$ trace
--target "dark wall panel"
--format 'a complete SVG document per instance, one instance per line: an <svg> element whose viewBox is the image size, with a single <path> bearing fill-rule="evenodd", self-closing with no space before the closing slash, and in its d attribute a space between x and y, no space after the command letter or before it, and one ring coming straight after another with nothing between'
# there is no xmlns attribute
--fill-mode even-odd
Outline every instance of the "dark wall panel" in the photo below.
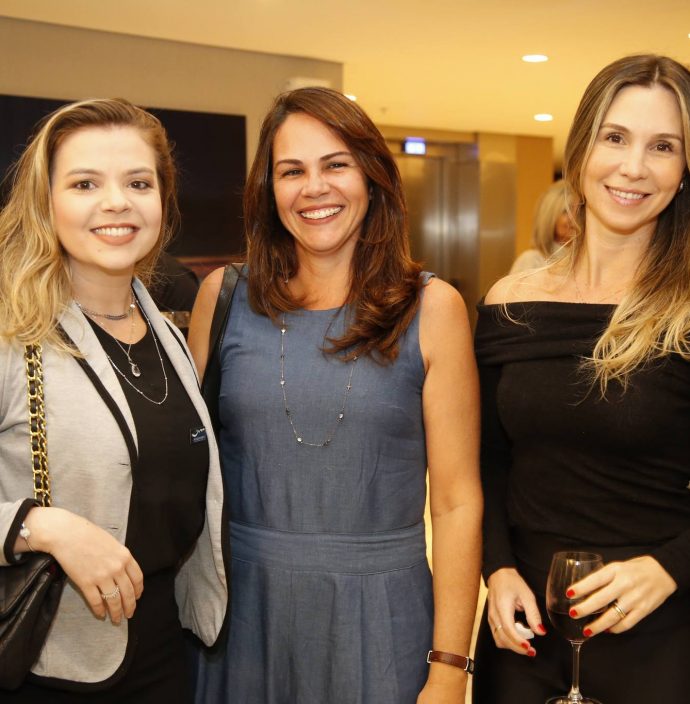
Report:
<svg viewBox="0 0 690 704"><path fill-rule="evenodd" d="M244 250L241 214L241 196L246 174L245 158L246 148L246 121L244 116L162 109L152 109L164 125L175 147L174 151L179 170L179 199L182 218L181 228L169 251L183 257L227 257ZM0 95L0 174L5 175L11 163L18 158L40 119L64 103L58 100ZM8 185L4 184L3 201Z"/></svg>

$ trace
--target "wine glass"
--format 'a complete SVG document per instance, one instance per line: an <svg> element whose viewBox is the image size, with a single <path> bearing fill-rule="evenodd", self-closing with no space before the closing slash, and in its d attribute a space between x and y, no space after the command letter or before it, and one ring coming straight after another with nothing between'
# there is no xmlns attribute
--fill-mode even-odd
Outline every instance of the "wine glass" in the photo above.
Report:
<svg viewBox="0 0 690 704"><path fill-rule="evenodd" d="M555 629L571 643L573 655L572 674L572 684L568 694L547 699L546 704L600 704L597 700L583 697L579 690L579 671L580 649L586 639L582 630L591 619L592 615L581 618L572 618L569 614L571 608L584 599L575 597L571 599L565 596L569 586L604 566L602 556L595 553L572 551L554 553L547 582L546 595L546 605L549 618Z"/></svg>

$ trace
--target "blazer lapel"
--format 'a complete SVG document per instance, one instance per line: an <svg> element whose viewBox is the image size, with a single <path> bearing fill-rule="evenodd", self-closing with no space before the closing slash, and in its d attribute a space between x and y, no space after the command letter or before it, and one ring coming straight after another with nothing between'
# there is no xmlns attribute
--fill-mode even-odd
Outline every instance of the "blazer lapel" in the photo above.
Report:
<svg viewBox="0 0 690 704"><path fill-rule="evenodd" d="M136 447L137 441L136 430L130 409L121 386L109 361L95 334L76 304L72 303L69 309L61 316L60 324L67 335L84 357L85 361L101 382L105 391L111 398L123 416Z"/></svg>

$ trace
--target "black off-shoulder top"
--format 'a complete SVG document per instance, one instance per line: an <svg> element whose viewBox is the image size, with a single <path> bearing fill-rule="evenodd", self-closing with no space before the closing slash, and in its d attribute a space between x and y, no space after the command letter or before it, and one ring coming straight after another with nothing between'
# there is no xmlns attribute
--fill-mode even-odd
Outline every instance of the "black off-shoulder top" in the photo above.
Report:
<svg viewBox="0 0 690 704"><path fill-rule="evenodd" d="M546 574L551 553L535 556L529 542L560 548L579 546L595 547L612 559L642 554L652 554L677 582L680 592L690 588L690 364L675 354L634 374L625 392L618 383L610 384L604 399L581 365L584 357L591 354L615 307L610 305L551 302L509 303L506 315L502 306L478 304L479 316L475 339L482 394L482 480L485 493L484 570L485 578L499 568L536 560L539 572Z"/></svg>

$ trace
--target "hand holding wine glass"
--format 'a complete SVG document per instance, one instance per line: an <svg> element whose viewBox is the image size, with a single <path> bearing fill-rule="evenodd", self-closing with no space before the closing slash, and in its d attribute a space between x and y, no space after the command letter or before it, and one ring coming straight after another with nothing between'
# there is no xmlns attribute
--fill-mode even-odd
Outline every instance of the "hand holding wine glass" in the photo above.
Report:
<svg viewBox="0 0 690 704"><path fill-rule="evenodd" d="M553 557L547 583L546 596L546 603L549 619L556 630L571 643L573 650L573 667L571 688L568 694L548 699L547 704L601 704L596 700L583 697L579 690L579 667L580 649L586 637L583 633L583 629L591 617L573 618L570 614L571 610L581 599L577 597L569 597L567 593L571 585L577 582L593 572L603 567L603 559L599 554L573 551L556 553Z"/></svg>

